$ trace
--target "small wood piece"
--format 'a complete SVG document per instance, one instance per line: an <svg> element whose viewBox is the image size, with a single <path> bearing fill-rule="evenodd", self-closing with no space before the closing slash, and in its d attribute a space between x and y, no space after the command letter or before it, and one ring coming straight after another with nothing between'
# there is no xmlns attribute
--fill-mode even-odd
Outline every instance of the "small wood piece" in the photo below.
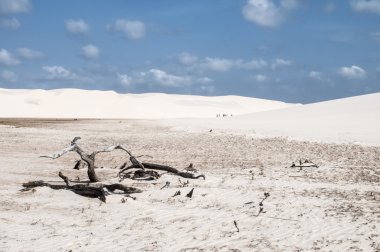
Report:
<svg viewBox="0 0 380 252"><path fill-rule="evenodd" d="M189 172L197 172L197 168L196 170L193 166L193 163L189 163L191 164L183 170L185 170Z"/></svg>
<svg viewBox="0 0 380 252"><path fill-rule="evenodd" d="M83 165L83 161L82 160L78 160L75 165L73 169L80 170L81 166Z"/></svg>
<svg viewBox="0 0 380 252"><path fill-rule="evenodd" d="M317 168L320 167L311 161L306 159L304 160L300 159L299 162L299 164L295 164L295 163L294 161L290 167L293 168L300 168L301 171L303 169L301 168L308 167L313 167Z"/></svg>
<svg viewBox="0 0 380 252"><path fill-rule="evenodd" d="M238 221L234 220L234 224L237 230L237 232L241 232L240 231L238 227L237 222Z"/></svg>
<svg viewBox="0 0 380 252"><path fill-rule="evenodd" d="M256 216L256 217L260 215L261 212L263 212L264 208L261 206L257 215Z"/></svg>
<svg viewBox="0 0 380 252"><path fill-rule="evenodd" d="M192 198L194 189L193 187L190 192L186 195L187 197Z"/></svg>
<svg viewBox="0 0 380 252"><path fill-rule="evenodd" d="M182 182L180 178L178 179L180 184L181 184L182 187L187 187L189 184L189 180L185 181L187 182Z"/></svg>
<svg viewBox="0 0 380 252"><path fill-rule="evenodd" d="M58 176L59 174L59 178L60 177L63 179L67 187L68 186L69 188L70 185L69 180L66 176L61 173L63 172L59 172Z"/></svg>
<svg viewBox="0 0 380 252"><path fill-rule="evenodd" d="M175 197L181 195L181 193L179 189L178 191L176 191L174 195L171 197Z"/></svg>
<svg viewBox="0 0 380 252"><path fill-rule="evenodd" d="M166 181L165 185L161 188L159 189L161 190L165 188L168 188L170 186L170 182L168 181Z"/></svg>

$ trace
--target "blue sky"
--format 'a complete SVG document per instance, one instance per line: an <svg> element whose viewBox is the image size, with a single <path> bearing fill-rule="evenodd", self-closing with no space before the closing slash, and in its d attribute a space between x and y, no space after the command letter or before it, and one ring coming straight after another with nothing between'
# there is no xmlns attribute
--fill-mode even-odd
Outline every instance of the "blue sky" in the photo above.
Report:
<svg viewBox="0 0 380 252"><path fill-rule="evenodd" d="M380 92L380 0L322 0L318 1L306 0L138 0L64 0L0 0L0 88L75 88L109 90L125 93L159 92L204 95L239 95L286 101L307 103L369 93Z"/></svg>

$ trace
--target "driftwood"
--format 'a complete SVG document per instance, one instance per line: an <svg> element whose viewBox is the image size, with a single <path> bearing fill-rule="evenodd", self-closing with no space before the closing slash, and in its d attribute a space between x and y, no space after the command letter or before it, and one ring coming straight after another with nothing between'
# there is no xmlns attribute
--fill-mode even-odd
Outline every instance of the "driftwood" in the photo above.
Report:
<svg viewBox="0 0 380 252"><path fill-rule="evenodd" d="M24 183L22 191L26 191L36 187L48 187L55 190L61 190L63 189L72 191L77 194L88 197L97 198L104 202L106 201L106 196L109 192L113 192L119 189L123 194L138 193L142 190L132 187L127 187L121 184L108 184L94 183L100 181L95 171L95 158L97 154L104 152L110 152L119 149L125 151L129 156L130 166L126 167L128 163L124 163L120 168L119 176L121 179L128 178L139 180L156 180L161 176L157 171L162 171L176 175L184 178L191 179L206 178L203 174L198 175L194 174L197 170L191 164L182 171L169 166L150 163L142 163L137 159L142 156L135 157L124 145L114 145L107 148L95 151L90 154L86 153L77 143L80 137L75 137L71 142L69 146L61 151L53 154L40 156L46 158L56 159L64 155L69 152L75 152L80 156L80 160L76 161L74 169L80 169L82 166L87 165L87 172L89 180L93 184L78 182L72 185L69 183L75 183L59 172L58 176L65 182L65 185L59 184L51 184L41 180ZM192 197L194 189L192 189L186 196L190 198ZM190 182L182 183L180 180L182 187L187 186ZM165 186L161 189L168 187L170 183L166 182ZM173 197L180 195L180 191L178 191Z"/></svg>
<svg viewBox="0 0 380 252"><path fill-rule="evenodd" d="M170 182L168 181L166 181L165 185L159 189L161 190L165 188L169 188L170 184Z"/></svg>
<svg viewBox="0 0 380 252"><path fill-rule="evenodd" d="M239 228L237 224L237 222L238 221L234 220L234 224L237 230L237 232L240 232Z"/></svg>
<svg viewBox="0 0 380 252"><path fill-rule="evenodd" d="M72 169L80 170L85 163L81 160L78 160L74 166L74 168Z"/></svg>
<svg viewBox="0 0 380 252"><path fill-rule="evenodd" d="M60 152L50 155L39 156L46 158L56 159L60 157L69 152L73 151L77 153L80 157L82 161L86 163L88 167L87 173L90 181L93 182L99 182L100 180L95 172L95 156L100 153L105 152L110 152L114 150L119 149L123 150L127 152L133 165L139 168L144 170L144 167L123 145L117 145L111 146L107 148L98 150L90 154L88 154L81 149L77 144L77 141L82 138L76 136L71 142L69 146ZM79 168L79 163L78 161L74 168Z"/></svg>
<svg viewBox="0 0 380 252"><path fill-rule="evenodd" d="M264 209L263 204L263 203L270 195L269 193L265 192L264 193L264 198L260 201L259 206L259 211L256 216L256 217L260 215L260 213L262 213Z"/></svg>
<svg viewBox="0 0 380 252"><path fill-rule="evenodd" d="M25 183L22 186L25 188L20 191L27 191L32 189L36 187L48 187L55 190L60 190L64 189L72 191L77 194L83 196L93 198L99 198L101 201L106 202L107 191L113 192L113 193L117 190L121 191L125 194L138 193L143 192L139 189L125 186L121 184L95 184L91 185L81 184L70 185L70 182L68 178L59 171L59 175L64 181L66 185L52 184L48 183L41 180L37 181L33 181ZM106 191L104 189L108 190Z"/></svg>
<svg viewBox="0 0 380 252"><path fill-rule="evenodd" d="M188 179L186 182L182 182L180 179L181 178L178 178L179 182L180 183L182 187L187 187L189 184L190 183Z"/></svg>
<svg viewBox="0 0 380 252"><path fill-rule="evenodd" d="M152 170L146 170L138 169L140 170L132 171L128 172L121 175L120 173L119 176L121 179L122 180L128 178L135 180L155 180L159 178L160 178L161 175L157 172Z"/></svg>
<svg viewBox="0 0 380 252"><path fill-rule="evenodd" d="M320 167L311 161L306 159L305 160L301 160L300 158L299 162L293 162L291 166L289 167L296 168L294 167L300 168L301 171L303 169L301 168L308 167L313 167L317 168Z"/></svg>
<svg viewBox="0 0 380 252"><path fill-rule="evenodd" d="M171 197L175 197L181 195L181 191L179 190L177 191L176 191L174 195Z"/></svg>
<svg viewBox="0 0 380 252"><path fill-rule="evenodd" d="M205 175L202 174L198 175L193 174L195 173L188 172L184 172L180 171L177 169L169 166L156 164L150 163L144 163L143 161L142 165L145 169L149 169L156 170L165 171L184 178L195 179L201 178L205 179ZM139 166L132 164L131 166L125 167L126 166L126 162L124 165L120 167L121 171L120 170L119 175L121 175L125 172L131 169L141 168Z"/></svg>
<svg viewBox="0 0 380 252"><path fill-rule="evenodd" d="M194 190L194 188L192 188L190 192L186 195L188 198L192 198Z"/></svg>

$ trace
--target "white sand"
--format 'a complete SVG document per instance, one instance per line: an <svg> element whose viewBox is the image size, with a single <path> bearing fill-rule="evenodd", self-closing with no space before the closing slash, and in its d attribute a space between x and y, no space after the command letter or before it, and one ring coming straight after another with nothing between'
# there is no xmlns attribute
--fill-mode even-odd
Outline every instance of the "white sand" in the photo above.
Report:
<svg viewBox="0 0 380 252"><path fill-rule="evenodd" d="M342 99L305 105L284 103L283 102L236 96L204 97L200 96L157 94L119 94L112 91L92 91L75 89L43 90L28 90L0 89L0 117L17 118L96 118L161 119L186 118L178 120L162 120L163 125L170 126L174 129L202 132L212 129L216 133L243 134L258 137L285 137L302 140L346 143L356 143L370 145L380 145L380 135L377 131L380 127L380 93ZM225 114L234 116L216 118L217 114Z"/></svg>
<svg viewBox="0 0 380 252"><path fill-rule="evenodd" d="M41 90L32 90L0 89L0 117L23 118L100 118L104 119L111 118L146 119L200 117L214 117L219 113L231 114L236 115L290 107L295 105L276 101L236 96L229 96L209 97L185 95L171 95L159 93L139 94L119 94L113 91L95 91L75 89Z"/></svg>
<svg viewBox="0 0 380 252"><path fill-rule="evenodd" d="M380 145L380 93L360 96L347 98L294 107L264 112L226 118L201 119L195 120L190 119L174 120L164 120L162 124L173 126L174 129L196 131L196 132L212 130L216 133L223 133L244 134L257 137L284 137L292 139L329 142L346 143L357 143L369 145Z"/></svg>
<svg viewBox="0 0 380 252"><path fill-rule="evenodd" d="M288 108L292 104L238 97L219 97L211 98L157 94L135 95L121 95L111 92L68 90L2 90L0 96L0 251L138 251L380 251L380 176L379 165L380 147L353 145L351 141L375 146L380 144L379 123L380 94L375 94ZM206 175L206 180L191 180L189 187L182 187L177 177L165 173L157 182L138 182L125 179L124 184L144 189L143 193L134 195L138 200L129 199L122 204L123 196L118 194L108 195L106 205L95 199L81 197L69 191L40 188L27 192L20 192L22 182L41 179L54 183L61 182L57 175L60 170L71 179L86 180L86 171L71 169L78 158L74 152L56 160L40 159L40 155L50 154L60 150L75 136L82 136L81 146L89 151L119 143L126 144L135 155L144 154L154 156L140 160L182 168L192 162L197 169ZM103 181L116 182L117 167L129 158L122 151L97 155L98 174ZM1 117L105 117L145 118L150 120L69 120L1 119ZM301 158L312 159L320 168L289 168L290 163ZM234 117L151 120L160 117L214 117L216 113L233 113ZM264 212L257 216L264 192L270 193L270 197L264 201ZM291 138L326 142L342 142L346 144L290 141ZM191 188L195 188L192 200L185 196ZM266 110L270 111L237 116L237 114ZM171 183L168 189L160 190L167 180ZM234 227L233 220L237 221L240 232ZM179 189L182 196L172 197ZM275 136L282 138L258 138ZM82 109L75 111L75 105Z"/></svg>
<svg viewBox="0 0 380 252"><path fill-rule="evenodd" d="M253 139L241 136L222 134L173 132L156 126L149 121L51 121L20 121L4 120L9 126L0 125L0 251L135 251L139 250L148 251L378 251L380 247L380 195L379 148L350 145L323 144L288 141L281 139ZM108 195L106 205L97 199L84 198L69 191L55 191L48 188L38 188L34 191L20 192L22 182L42 179L56 184L59 180L57 173L61 171L72 179L86 179L86 170L72 170L77 155L73 152L57 160L41 159L39 155L50 154L63 148L75 136L82 136L81 145L86 151L124 142L136 155L143 154L152 155L154 158L141 158L142 161L154 162L179 167L187 166L190 162L206 176L206 180L191 180L188 187L181 187L177 177L165 173L156 183L125 180L126 185L138 187L145 191L135 195L137 200L128 199L122 204L123 195ZM116 181L117 171L114 167L124 162L128 157L121 151L97 155L98 166L106 166L96 171L104 181ZM307 158L319 164L320 168L289 168L290 163L300 158ZM257 216L264 192L270 193L270 197L264 201L264 212ZM192 200L185 196L191 188L195 188ZM160 190L167 180L171 183L169 188ZM177 190L181 190L181 196L172 197ZM240 232L234 227L233 220L237 221Z"/></svg>

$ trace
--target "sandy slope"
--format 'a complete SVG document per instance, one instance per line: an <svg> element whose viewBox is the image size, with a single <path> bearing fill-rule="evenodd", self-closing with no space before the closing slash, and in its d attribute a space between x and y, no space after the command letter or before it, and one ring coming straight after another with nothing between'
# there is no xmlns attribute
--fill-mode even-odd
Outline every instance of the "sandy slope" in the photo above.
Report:
<svg viewBox="0 0 380 252"><path fill-rule="evenodd" d="M312 143L291 141L279 138L260 139L228 134L174 132L166 128L157 127L152 121L42 121L8 120L0 128L0 251L135 251L139 250L152 251L380 251L380 178L379 163L380 149L376 147ZM181 187L177 177L166 174L156 183L124 181L127 185L131 185L144 189L143 193L134 195L138 198L122 203L122 195L109 195L106 204L76 195L68 191L54 191L48 188L41 188L28 192L19 192L22 182L41 179L58 182L57 171L62 171L72 179L86 179L86 170L72 170L77 156L73 153L56 160L41 159L37 156L61 150L75 136L82 136L82 148L89 150L124 142L136 154L153 155L152 159L144 160L180 167L187 166L190 162L206 176L206 180L191 180L189 187ZM116 167L126 160L125 154L119 151L98 155L98 165L105 167L97 170L102 179L115 182ZM320 168L289 168L289 164L300 158L308 158L319 164ZM264 192L271 194L264 202L264 212L257 216ZM191 188L195 188L192 200L184 196ZM168 189L160 190L167 180L172 183ZM181 190L181 196L172 197L177 190ZM240 232L234 227L233 220L237 221Z"/></svg>
<svg viewBox="0 0 380 252"><path fill-rule="evenodd" d="M138 118L151 119L169 119L161 122L177 129L203 132L211 129L216 132L253 135L257 137L271 137L278 136L304 140L332 142L347 142L371 145L380 145L380 135L377 131L380 127L380 93L347 98L305 105L298 105L262 99L234 96L207 97L186 95L150 94L119 94L112 91L94 91L74 89L42 90L22 90L0 89L0 117L57 118L123 118L134 119ZM217 114L225 114L233 116L215 118ZM179 120L172 118L185 118Z"/></svg>
<svg viewBox="0 0 380 252"><path fill-rule="evenodd" d="M219 118L196 120L185 119L179 120L163 121L164 124L173 126L177 129L196 131L205 131L212 129L216 132L224 132L242 134L247 134L259 137L266 136L272 137L275 136L288 137L296 139L331 142L345 142L360 143L370 145L380 145L380 93L366 95L329 101L277 110L231 117L229 118Z"/></svg>
<svg viewBox="0 0 380 252"><path fill-rule="evenodd" d="M227 118L167 120L70 120L0 119L0 251L96 251L106 249L110 251L309 251L380 251L380 177L379 164L380 148L353 144L317 143L290 141L289 138L336 142L357 142L379 146L379 111L380 93L363 96ZM126 144L136 154L152 155L153 159L141 160L171 165L178 168L187 166L190 162L206 176L206 180L190 181L189 187L182 187L177 177L165 173L157 183L125 180L124 184L135 186L144 190L135 201L128 198L124 204L120 194L109 195L105 205L97 199L84 198L67 191L54 191L48 188L40 188L27 192L19 192L22 182L33 180L60 181L56 174L62 170L69 178L86 180L86 170L72 170L77 157L73 152L57 160L46 160L37 157L60 150L75 136L81 136L84 149L91 150L119 143ZM241 112L244 106L250 111L252 101L233 103L229 97L216 97L213 103L203 97L168 96L157 94L131 96L93 91L79 94L77 90L33 91L0 90L1 116L42 116L55 115L72 117L72 107L64 107L68 99L82 108L75 117L89 115L88 105L96 106L93 116L112 115L109 111L126 112L124 101L137 100L132 110L152 116L164 116L162 108L174 110L172 117L185 112L191 115L204 116L208 113L233 113L213 110L232 107ZM104 181L116 181L117 167L126 160L126 154L116 151L99 155L97 172ZM289 168L290 163L305 157L319 164L320 168ZM282 103L261 101L265 109L286 106ZM263 206L265 211L257 215L264 192L271 194ZM191 188L195 188L193 199L185 197ZM260 138L256 136L284 136L285 138ZM160 190L167 180L171 183L168 189ZM236 230L233 221L237 221L240 232ZM179 189L182 196L172 197ZM147 105L158 105L146 111ZM170 129L185 129L189 131L174 131ZM107 105L101 103L106 95Z"/></svg>
<svg viewBox="0 0 380 252"><path fill-rule="evenodd" d="M147 119L158 118L214 117L219 113L231 114L235 115L283 108L295 105L276 101L236 96L205 97L201 96L181 95L171 95L159 93L141 94L121 94L111 91L103 91L72 89L42 90L32 90L0 89L0 117L10 117L15 118L19 117L38 118L124 118L132 119L141 118Z"/></svg>

